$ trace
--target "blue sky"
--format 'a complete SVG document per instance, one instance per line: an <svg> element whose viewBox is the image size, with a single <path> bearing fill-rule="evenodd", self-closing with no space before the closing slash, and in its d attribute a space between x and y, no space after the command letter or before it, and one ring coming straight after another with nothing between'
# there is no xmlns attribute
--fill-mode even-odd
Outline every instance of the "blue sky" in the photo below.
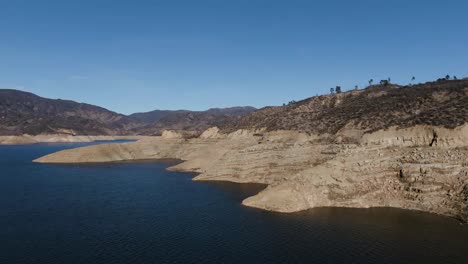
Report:
<svg viewBox="0 0 468 264"><path fill-rule="evenodd" d="M353 1L235 0L229 1L185 0L150 1L48 0L0 0L0 87L26 90L45 97L69 99L99 105L118 112L128 113L158 109L202 109L240 105L262 106L279 104L329 92L329 88L340 84L345 90L358 85L362 88L370 78L377 80L391 77L393 81L406 84L413 75L421 82L447 75L468 76L468 21L466 17L468 1L410 1L394 0Z"/></svg>

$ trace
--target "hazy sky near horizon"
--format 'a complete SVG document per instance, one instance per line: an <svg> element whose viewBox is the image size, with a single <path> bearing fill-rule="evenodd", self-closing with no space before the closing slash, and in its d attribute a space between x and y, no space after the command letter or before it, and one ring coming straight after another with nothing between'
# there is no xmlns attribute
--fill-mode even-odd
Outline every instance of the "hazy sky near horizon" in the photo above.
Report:
<svg viewBox="0 0 468 264"><path fill-rule="evenodd" d="M64 0L21 1L0 0L0 87L26 90L45 97L69 99L98 105L125 114L156 109L184 109L201 110L209 108L242 105L262 106L279 104L329 92L330 87L341 85L345 91L357 85L364 87L369 79L379 80L391 77L392 81L407 84L414 75L418 81L432 80L447 75L468 76L468 21L466 17L467 0L427 1L380 0L364 1L234 0L230 1L200 0L143 1L93 0L68 1Z"/></svg>

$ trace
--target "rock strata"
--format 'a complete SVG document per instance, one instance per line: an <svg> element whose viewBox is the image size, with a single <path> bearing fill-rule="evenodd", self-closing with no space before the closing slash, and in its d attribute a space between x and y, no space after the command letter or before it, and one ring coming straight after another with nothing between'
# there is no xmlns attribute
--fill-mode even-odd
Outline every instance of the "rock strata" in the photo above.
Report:
<svg viewBox="0 0 468 264"><path fill-rule="evenodd" d="M216 128L209 129L198 138L187 139L178 137L148 137L132 143L100 145L62 151L34 160L38 162L53 163L106 162L129 160L158 159L179 159L185 162L169 168L170 170L198 172L195 181L228 181L240 183L261 183L269 185L262 192L243 201L243 205L279 212L293 212L316 207L338 206L343 207L394 207L420 210L455 217L463 221L468 221L468 134L466 125L452 129L437 127L427 127L383 130L368 134L355 143L343 143L331 142L322 136L291 131L238 130L229 134L223 134ZM430 148L428 141L433 130L440 131L438 143Z"/></svg>

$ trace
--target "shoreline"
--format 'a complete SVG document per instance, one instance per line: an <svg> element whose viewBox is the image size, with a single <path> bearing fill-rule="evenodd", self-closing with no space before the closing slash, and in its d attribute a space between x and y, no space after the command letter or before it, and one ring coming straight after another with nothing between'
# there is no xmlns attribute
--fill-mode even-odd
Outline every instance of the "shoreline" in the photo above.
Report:
<svg viewBox="0 0 468 264"><path fill-rule="evenodd" d="M265 132L261 138L257 136L258 131L239 131L226 135L210 132L210 136L191 139L168 137L149 137L135 142L120 144L103 144L62 151L39 158L34 162L55 163L99 163L113 161L155 160L169 158L183 161L166 169L170 170L195 173L194 181L224 181L238 183L257 183L268 185L264 190L242 201L243 205L266 210L287 213L322 207L337 207L358 208L389 207L424 211L457 218L464 222L468 221L468 208L464 196L465 189L468 184L468 164L463 163L468 159L468 144L459 144L466 141L464 129L450 134L441 133L440 146L430 147L425 144L430 138L430 134L425 137L405 134L405 140L401 141L403 131L378 132L370 137L373 143L353 144L326 143L318 141L316 136L310 136L291 131ZM408 143L408 138L412 139L412 146L394 144L399 142ZM393 135L393 137L381 137L385 133Z"/></svg>
<svg viewBox="0 0 468 264"><path fill-rule="evenodd" d="M74 143L87 142L102 141L125 140L139 140L148 136L115 136L99 135L95 136L85 135L56 134L49 134L31 135L25 134L23 135L7 135L0 136L0 145L27 145L41 143Z"/></svg>
<svg viewBox="0 0 468 264"><path fill-rule="evenodd" d="M201 174L194 171L190 171L170 170L171 167L184 163L186 161L175 159L144 159L140 160L127 160L103 162L94 162L72 163L51 163L49 164L72 165L77 165L81 164L90 165L99 165L129 163L135 164L136 163L177 163L174 165L168 165L165 170L192 174L191 178L193 182L201 183L214 184L214 185L219 184L247 185L252 185L259 190L255 192L252 192L251 196L245 198L239 201L241 205L250 208L267 211L273 213L283 214L306 213L311 210L318 209L336 208L341 209L387 209L385 208L404 210L422 213L442 217L449 218L457 221L461 224L467 224L468 222L464 219L458 217L416 209L412 209L400 207L381 206L361 207L330 206L316 207L308 208L303 210L288 212L275 211L251 206L245 204L243 200L256 195L268 188L268 184L253 182L237 182L229 180L204 179L198 180L194 178Z"/></svg>

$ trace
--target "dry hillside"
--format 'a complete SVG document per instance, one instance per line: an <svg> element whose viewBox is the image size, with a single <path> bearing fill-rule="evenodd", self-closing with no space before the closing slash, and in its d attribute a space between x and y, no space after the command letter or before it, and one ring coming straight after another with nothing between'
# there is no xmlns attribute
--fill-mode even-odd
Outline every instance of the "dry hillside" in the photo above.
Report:
<svg viewBox="0 0 468 264"><path fill-rule="evenodd" d="M398 86L394 85L384 86L376 85L363 90L353 91L337 94L317 96L284 106L264 108L242 118L236 122L226 123L220 125L223 131L228 132L246 128L265 128L269 131L278 130L294 130L302 132L320 134L326 133L335 134L345 127L370 132L394 126L404 128L416 125L431 125L451 128L459 126L468 121L468 80L455 80L449 81L430 82L412 86Z"/></svg>

